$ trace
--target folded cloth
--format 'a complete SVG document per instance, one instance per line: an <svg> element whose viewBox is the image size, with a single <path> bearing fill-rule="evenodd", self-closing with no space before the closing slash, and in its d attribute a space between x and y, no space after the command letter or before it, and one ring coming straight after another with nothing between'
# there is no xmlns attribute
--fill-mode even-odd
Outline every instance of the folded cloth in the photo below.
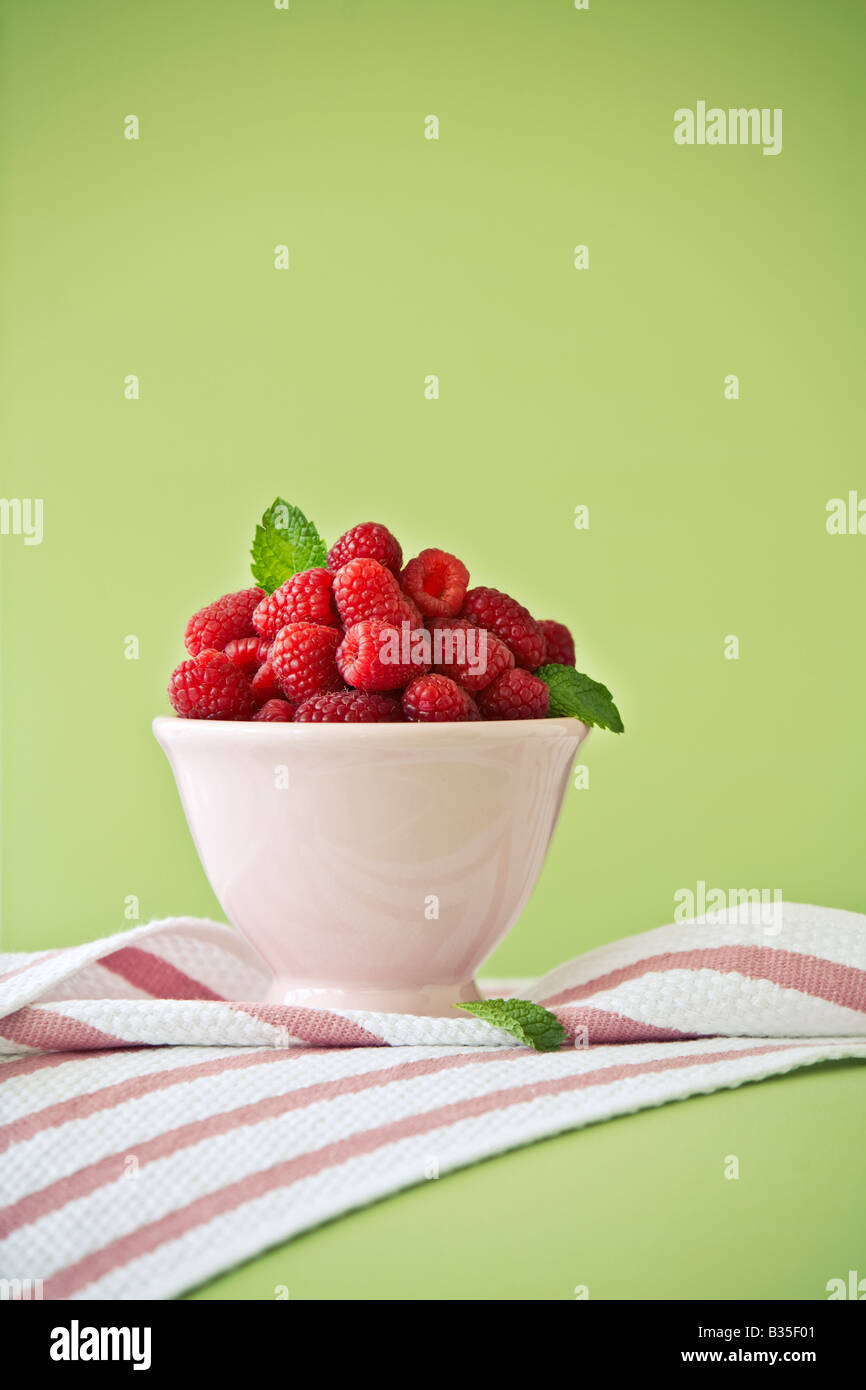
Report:
<svg viewBox="0 0 866 1390"><path fill-rule="evenodd" d="M534 1054L505 1032L469 1016L442 1019L264 1005L268 971L242 938L221 924L182 918L161 921L70 949L0 957L0 1142L4 1207L0 1215L0 1276L39 1281L44 1298L168 1298L302 1230L414 1183L564 1130L829 1059L866 1056L866 916L785 903L772 926L712 919L663 927L578 956L519 992L556 1012L571 1041L555 1053Z"/></svg>
<svg viewBox="0 0 866 1390"><path fill-rule="evenodd" d="M465 1014L441 1018L262 1004L271 977L263 961L241 936L225 925L198 919L173 917L64 950L0 956L0 1054L52 1050L100 1050L132 1045L258 1046L513 1045L513 1037ZM577 957L521 989L521 996L543 1004L558 1016L573 1043L663 1042L699 1036L866 1036L866 916L797 904L778 904L771 919L739 922L722 915L665 926L606 945Z"/></svg>

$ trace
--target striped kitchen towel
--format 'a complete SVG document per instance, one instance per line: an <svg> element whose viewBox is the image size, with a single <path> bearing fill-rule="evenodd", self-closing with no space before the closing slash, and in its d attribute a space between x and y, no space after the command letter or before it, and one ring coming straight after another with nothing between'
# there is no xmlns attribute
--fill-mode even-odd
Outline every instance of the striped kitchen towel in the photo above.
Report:
<svg viewBox="0 0 866 1390"><path fill-rule="evenodd" d="M564 1130L829 1059L866 1056L866 917L851 913L785 903L775 924L712 919L668 926L588 952L519 991L556 1011L572 1040L557 1053L535 1054L477 1018L436 1019L262 1005L268 972L239 936L220 924L173 918L71 949L0 958L0 1277L27 1281L46 1299L168 1298L305 1229L430 1177Z"/></svg>

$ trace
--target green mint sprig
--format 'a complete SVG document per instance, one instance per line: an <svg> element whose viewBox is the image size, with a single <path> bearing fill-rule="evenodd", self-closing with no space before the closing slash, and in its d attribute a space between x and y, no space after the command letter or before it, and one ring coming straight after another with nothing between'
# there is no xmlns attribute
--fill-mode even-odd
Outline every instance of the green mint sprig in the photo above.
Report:
<svg viewBox="0 0 866 1390"><path fill-rule="evenodd" d="M251 551L252 562L251 569L256 583L268 593L273 592L294 574L310 568L324 566L326 559L326 547L313 522L309 521L300 509L287 503L279 496L263 515L261 523L257 525Z"/></svg>
<svg viewBox="0 0 866 1390"><path fill-rule="evenodd" d="M556 1051L567 1038L566 1030L554 1015L540 1005L526 1000L497 998L479 1001L458 1003L453 1006L465 1010L495 1026L508 1031L520 1042L539 1052Z"/></svg>
<svg viewBox="0 0 866 1390"><path fill-rule="evenodd" d="M590 726L596 726L618 733L624 732L624 726L619 712L607 687L569 666L557 664L550 664L540 667L535 674L548 686L550 692L549 717L573 717Z"/></svg>

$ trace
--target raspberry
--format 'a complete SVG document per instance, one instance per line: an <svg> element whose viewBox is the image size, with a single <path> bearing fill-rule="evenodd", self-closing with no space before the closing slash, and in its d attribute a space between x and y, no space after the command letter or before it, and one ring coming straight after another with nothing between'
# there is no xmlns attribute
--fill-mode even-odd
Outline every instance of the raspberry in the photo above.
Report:
<svg viewBox="0 0 866 1390"><path fill-rule="evenodd" d="M544 682L524 669L514 668L506 671L478 695L478 706L484 718L490 720L507 720L543 718L547 713L549 702L549 691Z"/></svg>
<svg viewBox="0 0 866 1390"><path fill-rule="evenodd" d="M337 652L337 666L347 684L369 692L401 689L414 677L429 669L425 660L429 635L422 626L413 633L408 626L400 628L378 619L365 619L351 626L347 631Z"/></svg>
<svg viewBox="0 0 866 1390"><path fill-rule="evenodd" d="M336 541L327 554L327 566L333 575L354 558L372 558L397 576L402 564L402 552L400 544L387 528L378 523L368 522L354 526Z"/></svg>
<svg viewBox="0 0 866 1390"><path fill-rule="evenodd" d="M447 676L473 694L491 684L495 678L514 665L514 657L504 642L486 629L478 628L465 619L431 619L427 625L431 632L433 647L433 671Z"/></svg>
<svg viewBox="0 0 866 1390"><path fill-rule="evenodd" d="M253 622L256 629L263 637L272 639L280 628L288 623L301 621L338 627L340 622L332 601L332 577L325 568L314 568L296 573L273 593L264 597L253 612Z"/></svg>
<svg viewBox="0 0 866 1390"><path fill-rule="evenodd" d="M168 692L171 705L179 716L192 719L223 720L246 720L251 718L256 708L256 701L248 678L224 652L206 648L191 659L183 661L173 672L168 685Z"/></svg>
<svg viewBox="0 0 866 1390"><path fill-rule="evenodd" d="M286 698L296 704L313 694L341 689L343 684L336 666L335 655L340 639L340 633L332 627L304 622L288 623L278 631L271 646L268 662Z"/></svg>
<svg viewBox="0 0 866 1390"><path fill-rule="evenodd" d="M414 679L403 693L402 703L407 719L413 722L438 722L475 721L481 717L472 696L448 677L438 674L427 674Z"/></svg>
<svg viewBox="0 0 866 1390"><path fill-rule="evenodd" d="M533 671L545 661L545 640L543 632L528 610L506 594L488 587L477 587L467 592L461 615L470 621L491 631L507 645L513 654L517 666Z"/></svg>
<svg viewBox="0 0 866 1390"><path fill-rule="evenodd" d="M412 630L424 626L424 618L413 599L406 594L401 592L398 610L398 618L400 623L408 621Z"/></svg>
<svg viewBox="0 0 866 1390"><path fill-rule="evenodd" d="M252 677L266 661L270 644L262 638L256 637L235 638L226 644L225 653L238 667Z"/></svg>
<svg viewBox="0 0 866 1390"><path fill-rule="evenodd" d="M266 702L253 716L253 721L268 722L292 722L296 708L294 704L282 699L274 698Z"/></svg>
<svg viewBox="0 0 866 1390"><path fill-rule="evenodd" d="M294 716L295 722L402 722L404 717L400 704L389 696L357 690L351 690L310 697L299 707Z"/></svg>
<svg viewBox="0 0 866 1390"><path fill-rule="evenodd" d="M227 594L200 610L190 618L185 631L185 646L190 655L194 656L206 649L222 650L231 639L256 635L251 615L264 595L264 591L258 587L234 593Z"/></svg>
<svg viewBox="0 0 866 1390"><path fill-rule="evenodd" d="M369 558L360 557L350 561L337 572L333 582L334 600L344 626L348 628L365 619L374 618L398 624L409 616L409 610L394 575L377 561Z"/></svg>
<svg viewBox="0 0 866 1390"><path fill-rule="evenodd" d="M425 549L415 558L409 561L401 575L401 586L406 594L413 599L424 616L456 616L463 605L470 573L460 560L447 552L437 549Z"/></svg>
<svg viewBox="0 0 866 1390"><path fill-rule="evenodd" d="M546 645L544 663L549 663L576 666L576 657L574 640L569 630L565 625L554 620L539 620L539 626L544 634Z"/></svg>
<svg viewBox="0 0 866 1390"><path fill-rule="evenodd" d="M269 662L264 662L252 678L251 687L254 694L259 702L264 703L275 698L282 698L283 693L272 667Z"/></svg>

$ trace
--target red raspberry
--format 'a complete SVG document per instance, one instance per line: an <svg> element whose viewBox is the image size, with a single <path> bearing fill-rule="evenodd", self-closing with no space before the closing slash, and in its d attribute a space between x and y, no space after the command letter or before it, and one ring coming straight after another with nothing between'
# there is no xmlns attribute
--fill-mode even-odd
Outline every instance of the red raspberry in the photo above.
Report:
<svg viewBox="0 0 866 1390"><path fill-rule="evenodd" d="M286 698L296 704L313 694L341 689L343 684L336 666L335 655L340 639L340 633L333 627L303 622L288 623L278 631L271 646L268 662Z"/></svg>
<svg viewBox="0 0 866 1390"><path fill-rule="evenodd" d="M412 632L408 626L400 628L378 619L364 619L348 629L337 652L337 665L347 684L366 691L383 691L401 689L414 677L429 668L425 660L429 635L423 627Z"/></svg>
<svg viewBox="0 0 866 1390"><path fill-rule="evenodd" d="M197 612L190 618L185 631L185 647L192 657L205 649L222 650L231 639L256 635L251 615L264 595L264 591L258 587L234 593L227 594Z"/></svg>
<svg viewBox="0 0 866 1390"><path fill-rule="evenodd" d="M398 617L400 623L408 621L412 629L424 627L424 618L413 599L406 594L401 592Z"/></svg>
<svg viewBox="0 0 866 1390"><path fill-rule="evenodd" d="M266 661L270 644L262 638L256 637L244 637L230 640L226 645L225 652L237 667L252 677Z"/></svg>
<svg viewBox="0 0 866 1390"><path fill-rule="evenodd" d="M404 717L400 704L389 696L357 690L340 692L310 697L299 707L294 716L295 722L402 722Z"/></svg>
<svg viewBox="0 0 866 1390"><path fill-rule="evenodd" d="M469 572L463 563L453 555L439 549L425 549L415 558L409 561L401 574L401 586L425 616L454 616L458 614L463 604L469 579Z"/></svg>
<svg viewBox="0 0 866 1390"><path fill-rule="evenodd" d="M370 522L354 526L348 531L332 546L327 555L327 568L334 574L354 558L369 558L375 560L395 574L399 574L402 563L402 552L400 544L388 529L381 524Z"/></svg>
<svg viewBox="0 0 866 1390"><path fill-rule="evenodd" d="M295 705L283 699L276 698L268 701L253 715L253 721L268 722L292 722L296 707Z"/></svg>
<svg viewBox="0 0 866 1390"><path fill-rule="evenodd" d="M547 714L549 702L549 691L544 682L524 669L516 668L506 671L478 695L478 706L484 718L490 720L506 720L542 718Z"/></svg>
<svg viewBox="0 0 866 1390"><path fill-rule="evenodd" d="M539 620L539 626L544 634L546 645L544 664L548 663L575 666L576 658L574 640L569 630L565 625L554 620Z"/></svg>
<svg viewBox="0 0 866 1390"><path fill-rule="evenodd" d="M256 629L263 637L272 639L280 628L288 623L302 621L338 627L340 622L332 601L332 577L325 568L314 568L294 574L274 592L261 600L253 614L253 622Z"/></svg>
<svg viewBox="0 0 866 1390"><path fill-rule="evenodd" d="M272 699L283 697L283 693L272 667L269 662L264 662L252 678L251 687L253 692L259 702L264 703Z"/></svg>
<svg viewBox="0 0 866 1390"><path fill-rule="evenodd" d="M334 600L344 626L348 628L365 619L374 618L389 622L399 623L409 616L409 611L394 575L377 561L369 558L360 557L350 561L337 572L333 582Z"/></svg>
<svg viewBox="0 0 866 1390"><path fill-rule="evenodd" d="M498 590L487 587L477 587L467 592L461 615L470 621L491 631L503 641L513 653L517 666L533 671L545 661L545 638L539 625L527 610L515 600Z"/></svg>
<svg viewBox="0 0 866 1390"><path fill-rule="evenodd" d="M460 617L428 617L423 622L431 634L438 630L444 631L451 630L462 630L467 631L472 629L476 626L467 619Z"/></svg>
<svg viewBox="0 0 866 1390"><path fill-rule="evenodd" d="M173 672L168 685L169 700L176 713L183 718L214 720L246 720L251 718L256 708L256 701L248 678L223 651L205 649L194 657L181 663Z"/></svg>
<svg viewBox="0 0 866 1390"><path fill-rule="evenodd" d="M403 693L402 703L407 719L413 722L439 722L472 721L480 719L479 711L471 695L446 676L438 674L427 674L414 679Z"/></svg>
<svg viewBox="0 0 866 1390"><path fill-rule="evenodd" d="M514 666L514 657L504 642L486 629L478 628L465 619L431 619L427 625L431 631L433 668L434 672L445 675L473 694L486 687L504 671Z"/></svg>

